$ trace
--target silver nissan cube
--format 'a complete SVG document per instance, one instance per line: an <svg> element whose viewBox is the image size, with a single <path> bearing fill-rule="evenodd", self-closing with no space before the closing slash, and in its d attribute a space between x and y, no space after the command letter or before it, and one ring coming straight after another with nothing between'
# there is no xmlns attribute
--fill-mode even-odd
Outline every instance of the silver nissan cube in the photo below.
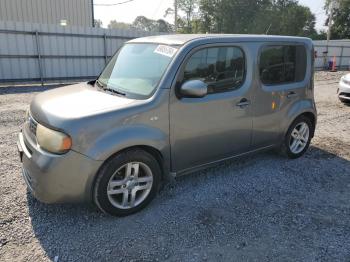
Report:
<svg viewBox="0 0 350 262"><path fill-rule="evenodd" d="M168 179L192 172L218 163L225 160L268 149L278 149L286 156L293 159L302 156L308 148L315 129L317 115L314 101L313 68L313 44L309 38L257 35L166 35L141 38L129 41L115 54L97 79L93 81L50 90L37 95L31 103L18 142L18 148L23 167L23 177L29 189L36 198L45 203L93 201L101 211L117 216L124 216L141 210L154 198L161 184Z"/></svg>

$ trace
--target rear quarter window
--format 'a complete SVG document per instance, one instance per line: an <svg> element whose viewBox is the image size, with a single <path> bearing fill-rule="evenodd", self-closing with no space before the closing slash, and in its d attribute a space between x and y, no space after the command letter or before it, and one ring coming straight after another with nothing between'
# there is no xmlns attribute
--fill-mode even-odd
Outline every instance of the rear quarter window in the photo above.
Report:
<svg viewBox="0 0 350 262"><path fill-rule="evenodd" d="M300 82L304 80L306 72L307 56L305 47L302 45L273 45L263 47L260 54L260 61L259 66L260 78L262 83L267 85L288 84L286 83Z"/></svg>

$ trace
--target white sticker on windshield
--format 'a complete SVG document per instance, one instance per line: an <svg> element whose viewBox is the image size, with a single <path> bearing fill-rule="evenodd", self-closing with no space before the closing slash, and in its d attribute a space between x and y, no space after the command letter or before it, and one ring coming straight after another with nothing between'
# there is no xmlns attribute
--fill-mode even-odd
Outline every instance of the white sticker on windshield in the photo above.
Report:
<svg viewBox="0 0 350 262"><path fill-rule="evenodd" d="M154 52L155 53L170 57L171 57L176 53L177 49L170 46L162 45L158 45Z"/></svg>

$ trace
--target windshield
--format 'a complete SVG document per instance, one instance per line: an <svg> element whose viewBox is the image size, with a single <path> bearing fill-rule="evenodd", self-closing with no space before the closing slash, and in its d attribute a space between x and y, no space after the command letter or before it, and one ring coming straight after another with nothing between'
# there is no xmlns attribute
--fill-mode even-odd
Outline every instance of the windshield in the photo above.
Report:
<svg viewBox="0 0 350 262"><path fill-rule="evenodd" d="M175 53L178 50L174 47L156 44L126 44L116 53L103 71L98 80L98 82L103 88L128 97L139 99L145 99L151 96L155 90L161 78Z"/></svg>

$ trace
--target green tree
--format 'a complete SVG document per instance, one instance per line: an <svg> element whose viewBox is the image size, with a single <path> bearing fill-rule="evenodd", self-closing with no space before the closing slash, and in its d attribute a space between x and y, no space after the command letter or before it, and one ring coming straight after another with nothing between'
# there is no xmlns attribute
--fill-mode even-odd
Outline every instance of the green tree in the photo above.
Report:
<svg viewBox="0 0 350 262"><path fill-rule="evenodd" d="M169 23L162 19L160 19L154 22L155 26L155 28L154 28L156 32L172 32L174 31L174 27Z"/></svg>
<svg viewBox="0 0 350 262"><path fill-rule="evenodd" d="M262 24L264 12L268 10L270 0L244 0L246 1L238 0L201 0L199 4L199 11L202 22L202 31L216 33L264 33L269 24L264 21Z"/></svg>
<svg viewBox="0 0 350 262"><path fill-rule="evenodd" d="M348 0L338 0L336 4L334 5L333 14L333 24L331 30L331 38L334 39L349 39L350 37L350 1ZM327 0L325 7L327 14L329 14L330 10L330 0ZM327 26L329 21L326 21Z"/></svg>
<svg viewBox="0 0 350 262"><path fill-rule="evenodd" d="M320 32L314 32L316 33L309 35L311 36L307 36L314 40L326 40L327 38L327 34L325 30L321 30Z"/></svg>
<svg viewBox="0 0 350 262"><path fill-rule="evenodd" d="M118 22L115 20L111 20L109 24L108 23L108 28L111 29L130 29L131 27L131 25L127 23L122 22Z"/></svg>
<svg viewBox="0 0 350 262"><path fill-rule="evenodd" d="M192 22L194 18L195 12L198 6L198 0L178 0L178 8L185 13L185 17L181 19L183 21L180 21L179 25L182 25L180 31L184 33L192 33Z"/></svg>
<svg viewBox="0 0 350 262"><path fill-rule="evenodd" d="M273 12L274 20L271 27L271 32L275 34L287 35L304 36L308 36L312 35L316 33L315 26L315 16L311 12L309 8L304 6L299 5L296 0L277 0L273 5Z"/></svg>
<svg viewBox="0 0 350 262"><path fill-rule="evenodd" d="M143 31L151 31L153 30L152 25L151 19L149 19L144 16L138 16L134 21L132 24L133 27L139 29Z"/></svg>
<svg viewBox="0 0 350 262"><path fill-rule="evenodd" d="M99 28L101 28L103 24L103 22L99 19L95 19L94 22L94 27Z"/></svg>
<svg viewBox="0 0 350 262"><path fill-rule="evenodd" d="M271 34L305 36L317 35L315 28L315 17L311 12L309 8L298 4L297 0L200 0L199 5L200 31L214 33L251 33L262 34L267 33Z"/></svg>
<svg viewBox="0 0 350 262"><path fill-rule="evenodd" d="M134 21L132 24L133 27L140 30L151 32L172 32L173 30L173 26L169 24L169 23L162 19L157 20L153 20L148 18L144 16L138 16Z"/></svg>

